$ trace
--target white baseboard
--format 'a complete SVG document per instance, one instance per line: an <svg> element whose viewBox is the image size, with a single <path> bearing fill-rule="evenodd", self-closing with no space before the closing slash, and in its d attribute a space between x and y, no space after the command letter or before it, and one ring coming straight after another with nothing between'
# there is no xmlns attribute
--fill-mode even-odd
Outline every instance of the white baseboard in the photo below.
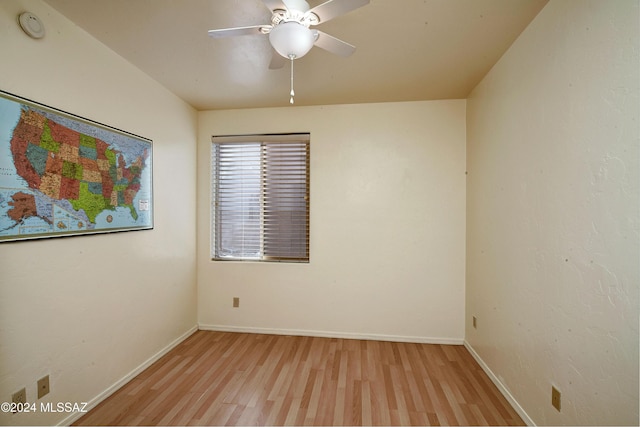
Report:
<svg viewBox="0 0 640 427"><path fill-rule="evenodd" d="M198 329L212 331L246 333L265 334L318 337L369 340L399 342L434 344L461 345L464 343L464 339L452 338L439 338L427 337L372 334L350 333L331 331L301 330L272 328L265 328L219 325L214 325L200 324Z"/></svg>
<svg viewBox="0 0 640 427"><path fill-rule="evenodd" d="M503 395L522 419L528 426L537 426L502 382L499 379L482 359L468 342L464 339L464 346L478 363Z"/></svg>
<svg viewBox="0 0 640 427"><path fill-rule="evenodd" d="M144 362L111 386L89 401L86 407L87 410L91 410L135 377L163 356L198 330L198 326L194 326L187 331ZM58 425L67 426L81 418L86 413L73 413L73 414L61 421Z"/></svg>

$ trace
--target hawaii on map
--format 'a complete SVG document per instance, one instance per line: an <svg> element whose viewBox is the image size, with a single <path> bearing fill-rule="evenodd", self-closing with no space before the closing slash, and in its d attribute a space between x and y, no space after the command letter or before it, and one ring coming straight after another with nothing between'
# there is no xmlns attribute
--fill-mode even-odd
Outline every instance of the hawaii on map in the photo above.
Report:
<svg viewBox="0 0 640 427"><path fill-rule="evenodd" d="M152 228L151 141L40 106L17 97L0 92L0 241Z"/></svg>

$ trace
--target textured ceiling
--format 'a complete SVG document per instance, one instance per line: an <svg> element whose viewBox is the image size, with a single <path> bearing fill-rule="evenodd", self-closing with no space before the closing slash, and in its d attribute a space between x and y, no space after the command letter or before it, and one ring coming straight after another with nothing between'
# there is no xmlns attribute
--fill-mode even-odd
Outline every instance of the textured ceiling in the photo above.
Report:
<svg viewBox="0 0 640 427"><path fill-rule="evenodd" d="M370 4L320 25L318 29L357 46L356 52L348 58L339 57L316 47L304 57L295 61L296 105L319 105L465 98L542 8L548 0L371 0ZM289 66L270 71L271 50L267 36L255 35L218 39L209 38L206 30L269 23L271 14L261 0L44 0L51 6L198 110L285 106L289 105ZM310 0L311 8L324 0Z"/></svg>

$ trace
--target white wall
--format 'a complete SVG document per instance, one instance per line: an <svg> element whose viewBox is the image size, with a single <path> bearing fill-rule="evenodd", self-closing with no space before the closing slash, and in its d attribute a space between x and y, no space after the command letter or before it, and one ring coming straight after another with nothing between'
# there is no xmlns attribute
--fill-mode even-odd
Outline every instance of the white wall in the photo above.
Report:
<svg viewBox="0 0 640 427"><path fill-rule="evenodd" d="M468 142L466 340L513 395L534 423L542 425L638 425L638 343L639 245L639 29L638 1L551 0L470 96L467 113ZM562 409L559 413L550 405L552 383L562 392ZM477 330L471 326L472 315L478 318Z"/></svg>
<svg viewBox="0 0 640 427"><path fill-rule="evenodd" d="M0 88L7 91L152 139L154 143L155 230L0 244L0 402L10 401L12 393L26 386L28 402L87 402L93 399L196 325L195 234L195 192L196 114L194 110L39 0L1 0L0 5ZM0 413L0 425L56 424L70 415L63 413L12 414ZM15 22L18 13L26 10L36 13L43 21L48 35L42 40L29 39ZM50 374L51 393L39 401L36 397L36 380Z"/></svg>
<svg viewBox="0 0 640 427"><path fill-rule="evenodd" d="M462 343L464 332L465 185L465 100L283 108L200 112L199 117L198 182L198 254L199 324L206 328L356 337L369 337ZM311 132L310 264L288 264L215 262L210 260L210 157L211 135L288 132ZM240 308L232 308L232 297L240 297Z"/></svg>

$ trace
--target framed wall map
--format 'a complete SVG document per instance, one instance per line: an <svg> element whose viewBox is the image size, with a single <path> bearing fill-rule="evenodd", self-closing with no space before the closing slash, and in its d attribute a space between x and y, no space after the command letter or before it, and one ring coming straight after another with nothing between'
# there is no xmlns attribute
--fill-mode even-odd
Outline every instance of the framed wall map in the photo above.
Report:
<svg viewBox="0 0 640 427"><path fill-rule="evenodd" d="M152 141L132 134L4 92L0 90L0 242L87 234L149 229L153 228L152 159Z"/></svg>

